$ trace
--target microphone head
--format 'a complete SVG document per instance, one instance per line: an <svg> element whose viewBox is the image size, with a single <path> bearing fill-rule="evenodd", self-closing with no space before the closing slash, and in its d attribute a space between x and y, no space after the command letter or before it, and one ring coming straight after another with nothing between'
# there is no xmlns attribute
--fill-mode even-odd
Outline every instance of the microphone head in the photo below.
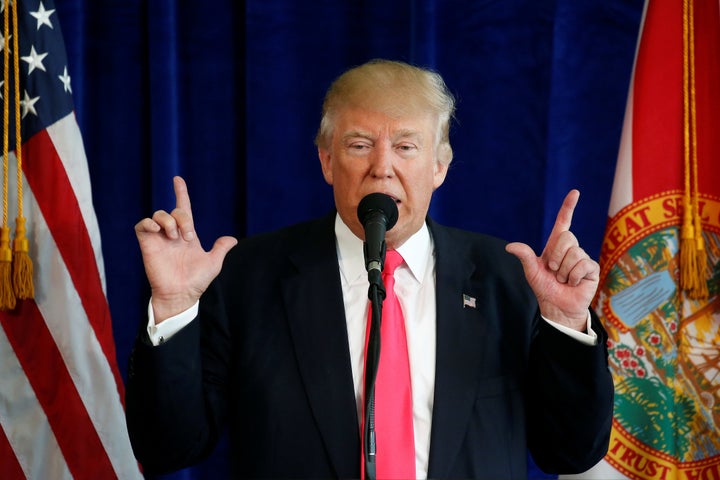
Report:
<svg viewBox="0 0 720 480"><path fill-rule="evenodd" d="M368 218L372 213L380 212L387 218L386 230L390 230L396 223L398 218L398 210L395 201L388 195L377 192L366 195L360 202L357 209L357 214L360 221L364 226Z"/></svg>

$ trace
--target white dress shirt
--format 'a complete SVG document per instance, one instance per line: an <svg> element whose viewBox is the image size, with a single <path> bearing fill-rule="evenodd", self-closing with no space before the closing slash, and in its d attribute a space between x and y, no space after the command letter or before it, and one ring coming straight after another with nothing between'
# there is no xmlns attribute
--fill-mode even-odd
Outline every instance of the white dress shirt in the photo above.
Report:
<svg viewBox="0 0 720 480"><path fill-rule="evenodd" d="M405 262L395 270L395 289L405 320L411 381L417 478L426 478L427 474L434 393L436 341L435 317L436 307L434 247L427 227L424 223L422 228L398 249ZM349 340L351 362L359 420L361 415L364 398L363 391L364 352L369 305L368 292L368 281L363 252L363 244L337 216L335 226L336 239Z"/></svg>

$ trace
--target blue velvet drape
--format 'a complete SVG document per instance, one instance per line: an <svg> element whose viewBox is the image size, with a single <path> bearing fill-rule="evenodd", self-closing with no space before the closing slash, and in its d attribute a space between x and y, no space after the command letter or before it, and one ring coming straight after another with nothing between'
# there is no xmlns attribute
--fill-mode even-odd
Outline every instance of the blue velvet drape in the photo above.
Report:
<svg viewBox="0 0 720 480"><path fill-rule="evenodd" d="M198 232L207 248L218 235L230 233L243 236L280 227L327 211L332 205L331 189L323 182L313 142L323 94L330 81L348 67L376 57L399 59L439 69L458 98L457 120L450 135L456 157L445 184L437 191L430 213L440 222L526 242L540 251L565 193L572 187L582 192L573 227L583 246L597 259L601 244L643 0L314 0L216 0L209 2L162 0L57 0L57 14L65 36L77 116L83 132L102 237L109 299L120 366L125 371L132 339L145 312L148 292L132 226L157 208L172 209L171 175L181 174L188 180ZM215 478L224 473L224 448L204 465L176 474L172 478Z"/></svg>

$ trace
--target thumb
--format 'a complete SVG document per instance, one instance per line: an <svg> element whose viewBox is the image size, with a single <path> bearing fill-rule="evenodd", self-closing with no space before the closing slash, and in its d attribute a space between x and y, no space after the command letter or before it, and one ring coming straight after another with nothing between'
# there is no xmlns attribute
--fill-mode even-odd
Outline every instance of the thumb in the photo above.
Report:
<svg viewBox="0 0 720 480"><path fill-rule="evenodd" d="M224 236L217 239L209 253L213 258L216 263L222 264L223 261L229 250L233 248L238 242L236 238L229 236Z"/></svg>
<svg viewBox="0 0 720 480"><path fill-rule="evenodd" d="M506 251L519 259L523 267L524 272L528 278L533 278L538 268L538 264L537 257L531 247L526 244L519 242L514 242L506 245Z"/></svg>

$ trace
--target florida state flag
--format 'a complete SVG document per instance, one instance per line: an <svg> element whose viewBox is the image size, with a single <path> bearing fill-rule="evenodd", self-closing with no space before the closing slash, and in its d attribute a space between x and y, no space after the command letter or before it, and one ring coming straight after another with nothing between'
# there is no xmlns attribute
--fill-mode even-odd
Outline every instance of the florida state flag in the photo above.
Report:
<svg viewBox="0 0 720 480"><path fill-rule="evenodd" d="M719 291L720 223L720 17L718 0L647 0L637 50L605 236L600 257L602 283L594 305L609 331L610 364L616 387L614 426L606 461L617 475L637 479L720 479L720 306Z"/></svg>

